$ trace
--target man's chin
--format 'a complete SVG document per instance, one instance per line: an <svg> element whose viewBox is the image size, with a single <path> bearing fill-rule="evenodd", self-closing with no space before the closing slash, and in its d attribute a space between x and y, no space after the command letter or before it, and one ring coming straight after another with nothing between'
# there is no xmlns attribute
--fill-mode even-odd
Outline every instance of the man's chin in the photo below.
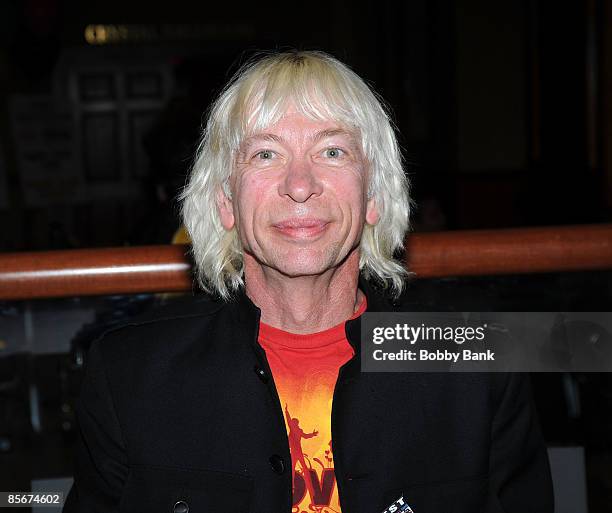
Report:
<svg viewBox="0 0 612 513"><path fill-rule="evenodd" d="M358 254L355 254L355 258L348 258L354 253L352 252L343 257L335 254L331 255L325 255L323 259L319 254L317 258L296 258L292 258L288 255L268 265L279 273L286 277L291 278L309 277L321 276L329 272L339 270L344 267L352 268L354 265L357 273L358 271Z"/></svg>
<svg viewBox="0 0 612 513"><path fill-rule="evenodd" d="M248 260L246 267L260 267L266 274L266 269L288 278L294 278L320 276L328 272L346 265L348 259L353 252L352 250L348 255L342 255L342 249L328 246L327 251L306 251L302 250L294 251L281 251L259 257L251 253L245 252L245 256Z"/></svg>

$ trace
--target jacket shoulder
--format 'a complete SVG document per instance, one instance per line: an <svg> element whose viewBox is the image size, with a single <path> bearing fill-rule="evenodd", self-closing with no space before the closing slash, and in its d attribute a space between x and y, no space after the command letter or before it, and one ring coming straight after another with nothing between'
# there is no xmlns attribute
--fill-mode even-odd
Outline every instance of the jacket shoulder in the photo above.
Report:
<svg viewBox="0 0 612 513"><path fill-rule="evenodd" d="M103 331L91 344L98 345L106 360L111 361L118 358L146 353L158 353L162 349L187 343L195 337L194 331L201 332L215 315L230 304L220 301L212 300L208 296L200 295L173 299L162 305L156 306L145 312L116 324Z"/></svg>
<svg viewBox="0 0 612 513"><path fill-rule="evenodd" d="M197 295L181 296L157 305L143 313L136 316L121 325L124 326L135 326L159 323L176 319L183 319L193 317L204 317L212 315L228 304L220 300L215 300L204 294Z"/></svg>

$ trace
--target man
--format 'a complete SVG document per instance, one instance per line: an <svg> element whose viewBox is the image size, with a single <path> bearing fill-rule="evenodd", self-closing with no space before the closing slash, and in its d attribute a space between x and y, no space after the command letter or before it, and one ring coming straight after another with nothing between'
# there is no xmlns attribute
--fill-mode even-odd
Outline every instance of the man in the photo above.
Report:
<svg viewBox="0 0 612 513"><path fill-rule="evenodd" d="M393 130L383 107L365 83L342 63L321 52L291 52L265 56L242 69L213 104L188 186L183 193L185 223L190 233L201 285L221 300L197 299L107 334L91 348L79 406L80 436L74 485L65 510L88 512L226 511L259 513L320 512L552 512L549 465L524 376L499 374L360 373L359 316L365 311L388 311L403 289L405 270L392 256L402 245L409 219L407 184Z"/></svg>

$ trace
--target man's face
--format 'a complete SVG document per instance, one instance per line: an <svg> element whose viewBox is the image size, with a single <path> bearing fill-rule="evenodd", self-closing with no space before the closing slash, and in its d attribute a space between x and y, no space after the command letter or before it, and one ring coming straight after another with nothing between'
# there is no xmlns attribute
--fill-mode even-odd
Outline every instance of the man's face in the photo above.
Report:
<svg viewBox="0 0 612 513"><path fill-rule="evenodd" d="M223 227L228 230L237 227L245 254L245 259L253 258L259 265L291 277L320 274L339 265L359 244L364 223L374 224L379 219L374 200L367 200L368 170L358 134L333 121L314 121L290 108L277 123L247 138L239 150L230 183L232 194L231 202L220 192L218 201Z"/></svg>

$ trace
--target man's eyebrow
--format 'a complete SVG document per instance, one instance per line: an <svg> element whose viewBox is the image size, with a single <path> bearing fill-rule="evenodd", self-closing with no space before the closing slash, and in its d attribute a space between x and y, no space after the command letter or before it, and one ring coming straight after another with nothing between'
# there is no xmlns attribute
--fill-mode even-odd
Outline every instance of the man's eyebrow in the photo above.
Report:
<svg viewBox="0 0 612 513"><path fill-rule="evenodd" d="M318 142L326 138L336 136L346 136L350 138L355 142L355 134L348 130L341 128L337 128L335 129L325 129L318 132L314 135L312 139L314 143Z"/></svg>
<svg viewBox="0 0 612 513"><path fill-rule="evenodd" d="M269 133L257 133L246 138L244 141L242 146L245 148L251 144L256 141L267 141L271 142L282 143L283 139L275 134Z"/></svg>
<svg viewBox="0 0 612 513"><path fill-rule="evenodd" d="M314 144L326 138L336 136L346 136L356 142L356 138L354 133L348 130L341 128L335 128L331 129L324 129L315 133L311 139ZM275 142L281 144L285 141L283 138L271 133L256 133L246 138L241 146L242 146L243 150L248 148L252 143L259 141L264 141Z"/></svg>

